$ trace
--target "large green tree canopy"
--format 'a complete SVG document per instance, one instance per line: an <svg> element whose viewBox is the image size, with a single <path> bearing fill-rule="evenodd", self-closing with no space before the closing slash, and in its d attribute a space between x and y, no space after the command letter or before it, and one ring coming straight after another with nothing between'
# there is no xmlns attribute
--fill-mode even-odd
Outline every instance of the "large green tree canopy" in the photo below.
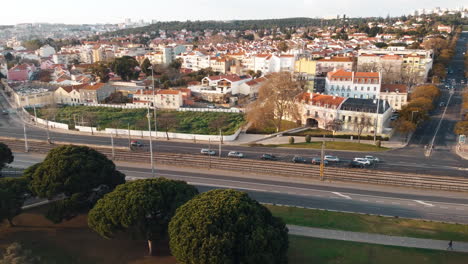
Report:
<svg viewBox="0 0 468 264"><path fill-rule="evenodd" d="M119 231L129 230L134 231L141 237L148 240L151 254L151 241L152 241L167 234L167 227L177 208L199 193L196 188L182 181L171 180L163 178L152 179L138 180L120 185L112 192L107 194L101 199L97 203L88 215L88 223L90 227L104 237L109 238Z"/></svg>
<svg viewBox="0 0 468 264"><path fill-rule="evenodd" d="M74 216L80 211L91 207L103 193L113 190L116 186L125 182L125 175L117 170L114 163L101 153L91 148L83 146L78 146L68 145L54 148L49 152L44 161L29 168L25 171L24 175L29 181L29 187L32 193L37 196L50 199L55 198L60 195L65 195L64 199L53 204L50 209L47 216L56 223Z"/></svg>
<svg viewBox="0 0 468 264"><path fill-rule="evenodd" d="M22 178L0 178L0 223L5 219L9 221L10 225L13 225L12 219L21 212L21 208L25 200L27 192L27 183L26 179Z"/></svg>
<svg viewBox="0 0 468 264"><path fill-rule="evenodd" d="M0 170L7 164L13 162L14 158L14 157L11 150L6 144L2 143L0 143Z"/></svg>
<svg viewBox="0 0 468 264"><path fill-rule="evenodd" d="M249 197L246 193L232 190L213 190L197 196L179 208L169 225L170 246L172 253L180 263L207 264L226 263L287 263L288 231L285 225L279 218L273 217L268 209Z"/></svg>

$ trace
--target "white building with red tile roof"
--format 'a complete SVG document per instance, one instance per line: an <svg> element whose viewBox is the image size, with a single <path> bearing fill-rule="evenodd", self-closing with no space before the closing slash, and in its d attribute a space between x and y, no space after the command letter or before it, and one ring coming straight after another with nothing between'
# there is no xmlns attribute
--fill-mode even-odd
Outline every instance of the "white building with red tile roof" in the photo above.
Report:
<svg viewBox="0 0 468 264"><path fill-rule="evenodd" d="M187 91L179 90L156 90L153 97L153 89L143 89L138 91L133 96L133 104L147 106L153 106L155 102L157 108L164 109L178 109L184 105L184 99L187 94Z"/></svg>
<svg viewBox="0 0 468 264"><path fill-rule="evenodd" d="M353 72L342 70L336 70L338 71L330 72L327 74L325 86L325 93L331 95L346 97L350 98L371 99L377 99L381 89L381 74L378 72Z"/></svg>

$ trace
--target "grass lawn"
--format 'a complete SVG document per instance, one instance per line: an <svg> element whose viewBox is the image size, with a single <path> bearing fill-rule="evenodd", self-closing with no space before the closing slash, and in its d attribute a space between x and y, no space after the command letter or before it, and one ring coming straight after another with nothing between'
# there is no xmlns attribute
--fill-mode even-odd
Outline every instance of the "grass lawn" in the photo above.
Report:
<svg viewBox="0 0 468 264"><path fill-rule="evenodd" d="M321 228L335 229L339 230L382 234L400 236L446 240L464 241L468 241L468 225L452 224L445 223L387 217L337 212L281 206L265 205L276 216L281 218L288 224Z"/></svg>
<svg viewBox="0 0 468 264"><path fill-rule="evenodd" d="M0 255L8 245L14 242L19 242L32 251L34 255L41 258L41 264L122 264L126 263L137 264L176 264L175 259L170 254L166 241L158 243L155 249L158 256L152 257L147 256L146 242L141 240L133 240L127 235L119 236L111 240L104 239L88 228L86 215L81 215L69 221L56 225L45 219L41 214L44 209L37 208L23 213L14 219L16 227L10 228L4 224L0 226ZM402 248L386 246L364 244L349 242L290 236L289 257L289 263L340 263L344 264L349 263L410 263L414 264L425 263L467 263L468 255L450 252Z"/></svg>
<svg viewBox="0 0 468 264"><path fill-rule="evenodd" d="M300 264L320 263L321 264L331 263L336 264L392 264L396 263L407 264L463 264L468 263L468 254L441 251L395 247L343 241L293 236L289 236L289 263Z"/></svg>
<svg viewBox="0 0 468 264"><path fill-rule="evenodd" d="M127 129L130 125L130 129L141 130L148 130L147 109L127 109L103 107L79 106L65 106L57 108L37 108L36 111L39 118L49 118L49 120L67 124L73 128L75 124L79 125L88 126L92 125L100 130L107 128L112 128ZM237 113L211 112L158 111L158 130L163 131L167 128L169 132L218 135L220 126L225 135L229 135L234 134L239 127L244 123L244 115ZM34 115L34 109L28 108L29 113ZM154 119L152 115L152 123L154 126Z"/></svg>
<svg viewBox="0 0 468 264"><path fill-rule="evenodd" d="M339 150L362 151L382 151L389 150L389 148L382 147L378 147L374 145L370 144L358 143L353 142L331 141L326 141L325 146L326 150ZM280 144L274 145L276 144L265 145L263 146L279 147L302 148L321 149L322 143L321 141L315 141L308 143L304 142L291 144Z"/></svg>
<svg viewBox="0 0 468 264"><path fill-rule="evenodd" d="M276 127L272 121L270 121L265 124L261 126L257 127L254 124L250 126L248 130L247 129L247 133L252 134L272 134L277 133ZM281 125L281 131L284 131L299 127L295 122L284 120L282 120Z"/></svg>

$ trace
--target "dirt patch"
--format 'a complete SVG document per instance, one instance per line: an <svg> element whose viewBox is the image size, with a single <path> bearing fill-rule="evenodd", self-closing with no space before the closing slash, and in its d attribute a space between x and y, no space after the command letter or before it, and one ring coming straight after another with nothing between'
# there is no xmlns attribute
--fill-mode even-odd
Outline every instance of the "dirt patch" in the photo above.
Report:
<svg viewBox="0 0 468 264"><path fill-rule="evenodd" d="M171 264L176 263L175 259L170 255L170 251L166 240L157 243L155 249L158 256L154 257L147 256L147 246L146 241L140 240L133 240L128 234L122 234L111 240L105 239L101 237L87 226L87 215L81 215L71 220L56 225L49 221L41 214L44 209L36 209L25 212L14 219L15 227L9 228L5 222L0 227L0 248L2 251L10 244L14 242L20 242L33 251L34 254L40 256L44 263L100 263L107 264L116 263L147 264L153 263L164 264Z"/></svg>

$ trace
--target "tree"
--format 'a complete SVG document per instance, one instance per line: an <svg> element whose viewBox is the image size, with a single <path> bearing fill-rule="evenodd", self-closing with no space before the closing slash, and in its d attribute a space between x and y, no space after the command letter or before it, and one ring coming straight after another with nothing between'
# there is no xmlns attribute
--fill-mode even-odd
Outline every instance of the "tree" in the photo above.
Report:
<svg viewBox="0 0 468 264"><path fill-rule="evenodd" d="M7 62L13 61L15 58L12 54L11 52L7 52L4 57L6 57L4 58L8 61Z"/></svg>
<svg viewBox="0 0 468 264"><path fill-rule="evenodd" d="M325 129L333 131L333 136L336 131L341 131L343 127L343 121L339 119L335 119L328 121L325 125Z"/></svg>
<svg viewBox="0 0 468 264"><path fill-rule="evenodd" d="M26 179L22 178L0 178L0 222L6 219L9 222L10 226L14 226L13 222L13 218L17 215L21 213L21 208L25 200L25 194L28 192L27 187L27 183Z"/></svg>
<svg viewBox="0 0 468 264"><path fill-rule="evenodd" d="M299 82L293 80L291 74L284 72L273 74L259 89L258 99L249 105L247 115L247 120L255 125L259 127L266 122L272 121L275 127L277 132L281 131L283 119L287 118L294 119L298 119L299 113L297 102L297 97L302 91Z"/></svg>
<svg viewBox="0 0 468 264"><path fill-rule="evenodd" d="M412 100L416 98L423 97L430 99L432 101L433 101L440 96L440 89L436 87L438 86L432 85L420 85L422 86L417 86L411 93L411 98Z"/></svg>
<svg viewBox="0 0 468 264"><path fill-rule="evenodd" d="M24 41L22 45L28 50L33 51L38 49L45 44L40 40L38 39L31 39L33 40Z"/></svg>
<svg viewBox="0 0 468 264"><path fill-rule="evenodd" d="M48 82L52 81L51 74L48 70L40 70L37 75L37 79L42 82Z"/></svg>
<svg viewBox="0 0 468 264"><path fill-rule="evenodd" d="M169 224L170 249L174 257L181 263L287 263L288 235L288 230L282 220L273 216L269 210L251 198L246 193L233 190L225 190L219 189L203 193L195 197L179 208Z"/></svg>
<svg viewBox="0 0 468 264"><path fill-rule="evenodd" d="M165 131L167 140L169 140L169 136L168 133L171 129L175 129L177 127L178 123L177 119L175 114L171 112L162 112L157 118L157 122L159 126L159 128L163 129Z"/></svg>
<svg viewBox="0 0 468 264"><path fill-rule="evenodd" d="M410 121L400 118L391 123L396 131L406 135L406 139L408 135L408 134L415 131L416 129L416 124Z"/></svg>
<svg viewBox="0 0 468 264"><path fill-rule="evenodd" d="M120 185L113 191L100 199L88 215L88 226L104 237L110 238L120 231L130 230L135 232L137 236L144 237L148 242L149 254L153 256L153 249L152 244L154 240L166 236L169 222L175 214L176 209L188 201L198 193L197 189L183 181L171 180L163 178L157 178L155 179L149 179L133 181Z"/></svg>
<svg viewBox="0 0 468 264"><path fill-rule="evenodd" d="M115 93L111 93L108 97L104 99L104 103L109 104L123 104L130 103L130 99L126 96L124 96L122 92L113 92Z"/></svg>
<svg viewBox="0 0 468 264"><path fill-rule="evenodd" d="M433 76L437 76L440 79L445 79L447 75L447 71L445 67L442 63L435 63L432 69Z"/></svg>
<svg viewBox="0 0 468 264"><path fill-rule="evenodd" d="M366 130L373 126L372 122L371 122L369 117L364 113L363 112L360 116L355 118L354 126L356 131L358 134L358 143L360 143L361 136L364 130Z"/></svg>
<svg viewBox="0 0 468 264"><path fill-rule="evenodd" d="M183 60L184 59L178 58L176 59L169 64L169 67L174 69L178 71L179 71L182 65Z"/></svg>
<svg viewBox="0 0 468 264"><path fill-rule="evenodd" d="M454 130L455 134L460 135L468 135L468 121L460 121L456 123Z"/></svg>
<svg viewBox="0 0 468 264"><path fill-rule="evenodd" d="M281 41L278 45L277 47L279 51L285 52L289 50L289 47L286 41Z"/></svg>
<svg viewBox="0 0 468 264"><path fill-rule="evenodd" d="M135 58L128 56L124 56L120 58L116 58L113 62L110 63L110 69L117 74L125 81L133 80L138 78L140 70L139 65Z"/></svg>
<svg viewBox="0 0 468 264"><path fill-rule="evenodd" d="M91 68L91 73L99 78L99 82L106 83L108 82L110 78L109 73L110 75L110 70L108 66L105 63L101 62L96 62Z"/></svg>
<svg viewBox="0 0 468 264"><path fill-rule="evenodd" d="M380 42L373 44L378 48L384 48L388 47L388 44L384 42Z"/></svg>
<svg viewBox="0 0 468 264"><path fill-rule="evenodd" d="M33 264L42 263L39 258L33 256L32 252L31 251L26 249L20 244L15 242L7 247L5 252L3 256L0 260L0 264Z"/></svg>
<svg viewBox="0 0 468 264"><path fill-rule="evenodd" d="M312 138L310 134L309 134L305 136L305 141L306 143L310 143L311 142L311 138Z"/></svg>
<svg viewBox="0 0 468 264"><path fill-rule="evenodd" d="M70 219L82 212L92 207L99 197L108 191L113 190L116 186L125 182L125 175L116 170L115 164L104 155L97 151L88 147L67 145L54 148L47 155L44 161L29 168L24 172L24 176L29 180L29 187L32 193L38 197L51 199L63 194L64 199L58 202L53 203L46 216L55 222L59 222L65 219Z"/></svg>
<svg viewBox="0 0 468 264"><path fill-rule="evenodd" d="M9 164L13 162L14 161L14 157L10 148L5 144L0 142L0 176L1 174L1 170L6 166L4 165Z"/></svg>
<svg viewBox="0 0 468 264"><path fill-rule="evenodd" d="M142 63L141 65L141 69L146 75L147 76L151 76L152 72L152 65L149 59L147 58L145 58Z"/></svg>

